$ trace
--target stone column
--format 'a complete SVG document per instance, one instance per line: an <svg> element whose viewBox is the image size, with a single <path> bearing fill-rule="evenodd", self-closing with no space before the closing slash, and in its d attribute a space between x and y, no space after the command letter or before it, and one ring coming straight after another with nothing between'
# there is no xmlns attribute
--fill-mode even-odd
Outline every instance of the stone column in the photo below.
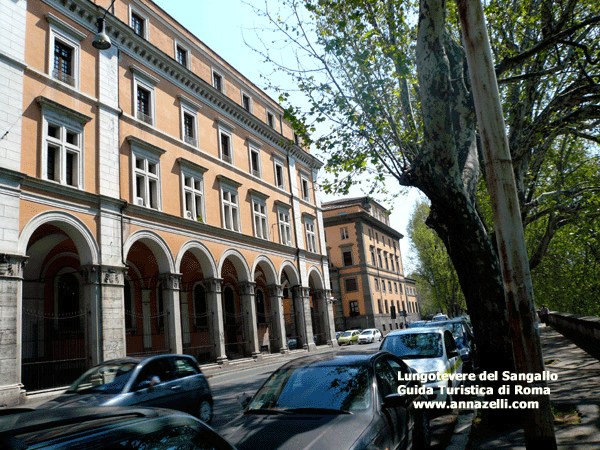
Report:
<svg viewBox="0 0 600 450"><path fill-rule="evenodd" d="M91 313L98 316L100 351L100 361L126 357L126 335L124 301L124 282L125 268L106 266L102 265L99 272L99 290L90 285L88 288L90 297L89 303ZM94 305L94 294L97 300Z"/></svg>
<svg viewBox="0 0 600 450"><path fill-rule="evenodd" d="M296 316L298 319L298 326L303 348L310 351L316 349L316 345L314 344L313 333L312 320L310 308L310 291L308 287L298 286L294 286L292 289L292 294Z"/></svg>
<svg viewBox="0 0 600 450"><path fill-rule="evenodd" d="M163 296L166 315L165 325L167 329L165 333L168 339L168 344L169 352L179 354L183 352L181 333L181 318L179 298L179 293L181 278L180 274L169 273L167 274L161 274L160 278L163 291Z"/></svg>
<svg viewBox="0 0 600 450"><path fill-rule="evenodd" d="M272 320L273 330L280 353L286 354L290 351L287 346L287 340L285 330L285 324L283 302L283 286L274 284L267 286L267 294L271 312L275 316Z"/></svg>
<svg viewBox="0 0 600 450"><path fill-rule="evenodd" d="M19 255L0 253L0 405L14 406L19 404L24 393L21 381L22 347L22 292L23 270L27 256Z"/></svg>
<svg viewBox="0 0 600 450"><path fill-rule="evenodd" d="M212 336L214 348L214 356L218 364L227 365L229 362L225 352L225 337L222 302L222 284L223 280L219 278L204 279L203 283L205 288L207 305L210 316L210 331Z"/></svg>
<svg viewBox="0 0 600 450"><path fill-rule="evenodd" d="M313 302L318 302L318 310L323 313L322 321L323 331L326 334L327 344L334 347L338 346L337 340L335 338L335 328L332 303L329 301L331 297L331 290L326 289L316 290L314 295Z"/></svg>
<svg viewBox="0 0 600 450"><path fill-rule="evenodd" d="M237 284L241 294L242 309L244 313L244 328L247 340L249 344L250 353L254 359L262 359L262 355L259 350L258 341L257 321L255 297L255 282L241 282Z"/></svg>

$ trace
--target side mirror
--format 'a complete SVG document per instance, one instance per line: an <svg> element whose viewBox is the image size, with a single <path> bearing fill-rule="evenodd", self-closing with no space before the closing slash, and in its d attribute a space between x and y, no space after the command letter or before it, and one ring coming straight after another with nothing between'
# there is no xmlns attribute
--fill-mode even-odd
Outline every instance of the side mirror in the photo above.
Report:
<svg viewBox="0 0 600 450"><path fill-rule="evenodd" d="M406 407L408 403L408 397L405 395L403 395L396 393L390 394L385 397L383 401L383 408L389 408Z"/></svg>
<svg viewBox="0 0 600 450"><path fill-rule="evenodd" d="M457 350L453 350L448 352L448 356L449 360L451 358L458 357L458 352Z"/></svg>
<svg viewBox="0 0 600 450"><path fill-rule="evenodd" d="M251 397L246 393L241 393L237 398L237 400L241 407L245 409L248 404L250 403L251 399Z"/></svg>

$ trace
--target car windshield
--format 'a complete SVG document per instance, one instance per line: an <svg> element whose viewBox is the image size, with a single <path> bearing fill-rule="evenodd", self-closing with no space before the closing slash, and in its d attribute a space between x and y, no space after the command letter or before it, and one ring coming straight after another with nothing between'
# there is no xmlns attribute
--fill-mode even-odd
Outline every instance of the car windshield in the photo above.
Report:
<svg viewBox="0 0 600 450"><path fill-rule="evenodd" d="M363 331L361 334L365 335L369 335L373 333L372 332L371 330L365 330L367 331Z"/></svg>
<svg viewBox="0 0 600 450"><path fill-rule="evenodd" d="M401 358L431 358L443 356L443 350L441 334L437 333L418 333L391 335L387 337L381 347L382 350L387 350Z"/></svg>
<svg viewBox="0 0 600 450"><path fill-rule="evenodd" d="M258 392L248 407L248 411L257 410L277 410L282 411L298 409L318 409L346 411L352 411L365 410L371 406L371 385L368 367L334 365L336 366L302 367L283 368L275 372Z"/></svg>
<svg viewBox="0 0 600 450"><path fill-rule="evenodd" d="M109 394L113 394L121 392L127 382L130 378L137 364L133 362L123 362L119 363L109 363L98 366L91 369L75 381L66 392L80 394L90 392L99 392Z"/></svg>
<svg viewBox="0 0 600 450"><path fill-rule="evenodd" d="M352 335L352 332L344 332L342 335L342 337L347 337Z"/></svg>
<svg viewBox="0 0 600 450"><path fill-rule="evenodd" d="M438 323L430 324L425 325L430 327L433 326L437 327L442 326L447 326L450 330L453 335L454 338L457 339L463 337L464 331L463 333L463 328L461 324L456 322L436 322Z"/></svg>

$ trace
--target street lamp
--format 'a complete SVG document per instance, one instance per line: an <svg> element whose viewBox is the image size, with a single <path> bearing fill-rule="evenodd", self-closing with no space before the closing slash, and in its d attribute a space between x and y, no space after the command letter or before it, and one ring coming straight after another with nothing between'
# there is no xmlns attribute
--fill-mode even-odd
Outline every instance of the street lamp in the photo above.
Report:
<svg viewBox="0 0 600 450"><path fill-rule="evenodd" d="M92 46L100 50L106 50L111 47L111 43L110 39L105 30L105 18L108 11L114 4L115 0L113 0L110 5L106 10L103 16L97 19L97 26L98 32L94 37L92 42Z"/></svg>

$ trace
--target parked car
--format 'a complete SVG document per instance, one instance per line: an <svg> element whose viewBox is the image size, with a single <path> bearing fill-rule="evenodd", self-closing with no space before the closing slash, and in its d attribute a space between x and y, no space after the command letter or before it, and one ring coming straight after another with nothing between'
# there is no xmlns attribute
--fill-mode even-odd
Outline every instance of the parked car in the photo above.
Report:
<svg viewBox="0 0 600 450"><path fill-rule="evenodd" d="M286 364L274 372L252 398L247 397L245 411L231 422L220 429L221 435L241 450L287 450L296 449L326 450L404 448L422 449L430 444L429 418L425 409L416 409L413 402L425 399L419 395L402 395L398 393L398 373L411 374L410 368L398 358L387 352L352 353L344 351L298 358ZM419 381L409 381L416 387L422 386Z"/></svg>
<svg viewBox="0 0 600 450"><path fill-rule="evenodd" d="M360 331L358 330L346 330L338 339L338 345L349 345L356 344L358 339L359 334L360 336Z"/></svg>
<svg viewBox="0 0 600 450"><path fill-rule="evenodd" d="M149 357L130 357L112 360L102 363L88 370L69 387L66 392L54 399L41 405L40 408L51 408L81 406L144 406L169 408L192 413L207 424L211 421L213 412L213 401L210 387L197 362L192 356L168 354Z"/></svg>
<svg viewBox="0 0 600 450"><path fill-rule="evenodd" d="M287 341L287 346L289 350L292 350L297 349L298 345L297 344L297 340L293 338L289 338L288 336Z"/></svg>
<svg viewBox="0 0 600 450"><path fill-rule="evenodd" d="M446 326L451 332L454 338L461 358L464 364L463 370L474 371L477 366L477 357L474 338L472 330L467 321L461 318L457 318L446 321L431 322L424 326Z"/></svg>
<svg viewBox="0 0 600 450"><path fill-rule="evenodd" d="M434 321L438 321L447 320L449 319L448 316L442 313L438 313L431 319Z"/></svg>
<svg viewBox="0 0 600 450"><path fill-rule="evenodd" d="M436 375L437 379L424 383L424 386L433 388L434 395L428 399L442 402L451 400L446 391L441 389L442 386L453 387L459 386L463 381L455 379L440 380L439 375L446 373L462 373L462 361L459 356L457 347L451 332L446 327L422 327L390 332L381 344L380 349L388 351L400 358L409 366L419 373Z"/></svg>
<svg viewBox="0 0 600 450"><path fill-rule="evenodd" d="M377 341L382 341L382 334L380 330L375 328L370 329L366 329L362 331L358 337L357 342L360 344L367 343L371 343Z"/></svg>
<svg viewBox="0 0 600 450"><path fill-rule="evenodd" d="M16 408L9 411L0 410L0 449L7 450L33 448L41 450L46 449L58 450L123 449L158 449L191 450L197 449L236 450L231 445L208 426L199 420L187 414L165 409L149 408L114 407L72 407L19 412Z"/></svg>
<svg viewBox="0 0 600 450"><path fill-rule="evenodd" d="M342 331L337 331L335 335L336 340L338 340L340 336L345 332Z"/></svg>

